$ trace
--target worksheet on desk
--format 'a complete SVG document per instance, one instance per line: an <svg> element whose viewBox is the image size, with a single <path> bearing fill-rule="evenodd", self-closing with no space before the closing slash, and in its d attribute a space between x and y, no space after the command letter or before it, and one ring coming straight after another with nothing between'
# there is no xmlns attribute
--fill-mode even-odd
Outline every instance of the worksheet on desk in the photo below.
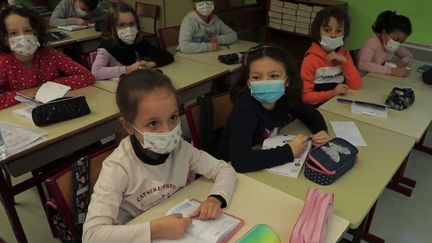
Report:
<svg viewBox="0 0 432 243"><path fill-rule="evenodd" d="M43 136L46 135L42 131L39 133L34 132L15 125L10 123L4 122L0 122L0 130L2 134L4 142L6 146L6 158L21 151L27 148L35 145L44 141L45 140Z"/></svg>
<svg viewBox="0 0 432 243"><path fill-rule="evenodd" d="M364 139L354 121L345 122L335 121L330 121L330 123L336 136L337 137L342 138L346 140L355 146L367 146L367 145Z"/></svg>

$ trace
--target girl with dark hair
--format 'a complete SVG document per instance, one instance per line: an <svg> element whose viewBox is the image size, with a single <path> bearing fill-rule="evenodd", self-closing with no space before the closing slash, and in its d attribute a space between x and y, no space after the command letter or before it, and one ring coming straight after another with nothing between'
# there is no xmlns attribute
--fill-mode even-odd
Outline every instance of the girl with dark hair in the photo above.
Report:
<svg viewBox="0 0 432 243"><path fill-rule="evenodd" d="M64 84L69 86L73 89L81 88L92 84L95 80L92 74L86 69L63 54L51 48L47 47L46 36L46 29L43 22L38 14L24 7L11 6L1 11L0 18L0 110L17 103L14 98L18 92L24 95L31 96L36 95L37 87L47 81L52 81Z"/></svg>
<svg viewBox="0 0 432 243"><path fill-rule="evenodd" d="M348 51L343 49L344 39L349 35L350 21L346 12L336 7L328 7L318 12L311 25L311 29L312 45L307 51L303 60L301 68L301 77L304 83L303 96L303 101L313 105L318 106L335 96L347 93L349 89L360 89L361 85L361 78Z"/></svg>
<svg viewBox="0 0 432 243"><path fill-rule="evenodd" d="M412 31L410 20L405 16L396 14L396 12L387 10L379 14L372 28L374 32L373 36L367 40L359 52L358 59L358 66L361 71L385 74L401 77L407 76L410 70L408 67L414 56L405 48L400 45L405 41ZM397 57L397 67L384 65L386 61L390 61L393 57Z"/></svg>
<svg viewBox="0 0 432 243"><path fill-rule="evenodd" d="M327 128L324 120L320 113L311 106L306 104L301 101L302 82L299 76L297 68L293 59L289 53L280 47L273 45L264 44L253 48L247 52L242 69L243 75L232 89L231 96L234 106L230 114L223 133L218 153L221 158L232 163L237 172L255 171L280 165L292 161L306 149L308 138L304 135L298 135L285 146L267 150L252 150L253 146L262 143L264 139L276 134L278 130L297 118L301 120L313 132L312 141L314 145L319 145L328 140Z"/></svg>
<svg viewBox="0 0 432 243"><path fill-rule="evenodd" d="M194 216L202 220L214 219L221 215L221 210L228 205L235 188L236 180L236 174L233 168L224 161L218 160L203 151L196 149L182 138L179 110L176 95L176 91L168 77L154 70L139 70L121 77L116 94L117 104L122 117L120 121L129 135L121 141L119 146L103 163L101 171L94 188L83 229L83 242L99 243L110 242L137 242L150 243L152 239L159 238L176 239L180 238L191 223ZM186 185L188 176L190 170L202 175L207 178L214 180L214 185L207 197L196 211L185 217L178 213L154 219L137 224L127 225L127 222L166 199Z"/></svg>
<svg viewBox="0 0 432 243"><path fill-rule="evenodd" d="M132 72L140 68L142 69L158 67L166 65L174 61L172 54L160 48L151 45L148 41L143 38L143 33L135 10L130 5L120 2L113 4L108 13L103 32L100 46L97 50L97 54L92 67L92 72L97 79L105 79L118 78L123 74Z"/></svg>

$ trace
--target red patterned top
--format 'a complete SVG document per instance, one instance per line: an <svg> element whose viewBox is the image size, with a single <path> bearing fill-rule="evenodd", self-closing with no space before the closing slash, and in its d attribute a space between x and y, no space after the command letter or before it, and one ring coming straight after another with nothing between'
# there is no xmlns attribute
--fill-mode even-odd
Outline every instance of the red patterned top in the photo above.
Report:
<svg viewBox="0 0 432 243"><path fill-rule="evenodd" d="M39 49L34 53L34 65L30 67L25 66L22 62L15 58L12 52L8 53L0 53L0 110L18 103L14 98L18 91L36 87L47 81L52 81L70 86L73 89L78 89L93 84L95 79L91 72L62 53L52 48Z"/></svg>

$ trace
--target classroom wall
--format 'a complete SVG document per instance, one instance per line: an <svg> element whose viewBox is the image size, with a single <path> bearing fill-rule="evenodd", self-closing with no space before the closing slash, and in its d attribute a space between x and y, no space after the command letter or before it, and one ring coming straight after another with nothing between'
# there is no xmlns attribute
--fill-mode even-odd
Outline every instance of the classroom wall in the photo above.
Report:
<svg viewBox="0 0 432 243"><path fill-rule="evenodd" d="M410 18L413 28L413 32L408 39L408 41L432 45L432 36L431 32L432 16L432 0L343 0L348 3L348 12L352 21L350 38L347 38L345 46L347 50L360 48L362 44L370 37L372 33L371 26L379 13L385 10L396 10L398 14L402 14L407 16Z"/></svg>

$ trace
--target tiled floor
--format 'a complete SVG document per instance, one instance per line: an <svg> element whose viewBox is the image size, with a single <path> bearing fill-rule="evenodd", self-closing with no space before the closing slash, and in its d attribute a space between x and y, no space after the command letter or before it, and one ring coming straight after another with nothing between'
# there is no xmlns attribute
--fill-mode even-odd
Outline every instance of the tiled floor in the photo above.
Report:
<svg viewBox="0 0 432 243"><path fill-rule="evenodd" d="M416 243L431 242L432 236L432 210L430 206L432 201L432 196L430 188L432 188L432 156L414 150L411 154L406 173L410 177L417 180L417 185L411 197L409 198L390 190L386 189L380 198L371 230L371 232L391 243ZM34 188L21 194L16 197L18 213L22 223L29 242L40 242L47 243L60 241L53 238L46 220L36 189ZM4 210L2 206L0 210L0 236L8 242L16 242ZM429 137L428 141L432 141Z"/></svg>

